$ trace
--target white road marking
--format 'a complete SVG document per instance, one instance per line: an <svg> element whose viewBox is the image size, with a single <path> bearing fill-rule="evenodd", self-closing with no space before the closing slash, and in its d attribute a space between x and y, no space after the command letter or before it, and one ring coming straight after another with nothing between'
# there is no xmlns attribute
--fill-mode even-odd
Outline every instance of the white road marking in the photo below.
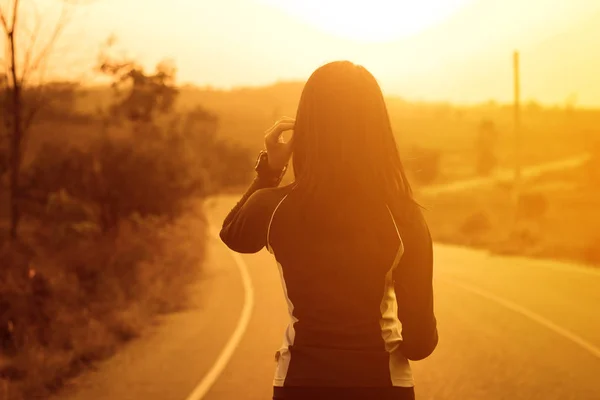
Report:
<svg viewBox="0 0 600 400"><path fill-rule="evenodd" d="M222 350L214 364L186 400L202 400L224 370L241 340L246 330L251 317L254 304L254 290L247 266L241 255L232 251L230 252L240 273L244 289L244 301L242 311L235 329L225 346ZM211 234L219 240L218 230L211 227Z"/></svg>
<svg viewBox="0 0 600 400"><path fill-rule="evenodd" d="M521 315L534 321L566 339L576 344L594 356L600 359L600 348L587 341L576 334L558 325L544 317L526 308L515 303L500 297L492 293L464 283L448 278L442 278L437 280L443 281L485 298L509 309Z"/></svg>
<svg viewBox="0 0 600 400"><path fill-rule="evenodd" d="M254 304L254 291L247 265L239 253L231 252L242 279L244 290L244 302L241 314L236 328L210 370L196 387L186 400L202 400L218 378L228 363L241 340L247 328L252 312ZM460 282L445 278L442 280L497 303L536 322L580 346L598 358L600 358L600 349L573 333L557 325L551 321L517 304L501 298L491 293ZM457 182L439 187L426 188L425 192L440 193L488 183L485 179L473 179L462 182ZM537 167L539 171L526 171L529 178L547 170L553 170L559 167L564 168L566 164L578 165L586 160L585 156L572 159L564 160L554 163L549 163ZM599 272L582 267L578 267L579 271L595 274ZM210 233L219 240L218 230L212 227ZM570 266L560 266L556 265L555 269L569 270Z"/></svg>

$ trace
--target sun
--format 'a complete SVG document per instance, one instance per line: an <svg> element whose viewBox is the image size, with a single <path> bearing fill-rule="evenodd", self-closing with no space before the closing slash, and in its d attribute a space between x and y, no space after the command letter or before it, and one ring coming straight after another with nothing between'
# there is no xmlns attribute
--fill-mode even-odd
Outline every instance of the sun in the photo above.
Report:
<svg viewBox="0 0 600 400"><path fill-rule="evenodd" d="M416 34L445 20L458 11L473 0L261 0L264 2L277 7L316 27L336 36L363 42L378 42L391 41Z"/></svg>

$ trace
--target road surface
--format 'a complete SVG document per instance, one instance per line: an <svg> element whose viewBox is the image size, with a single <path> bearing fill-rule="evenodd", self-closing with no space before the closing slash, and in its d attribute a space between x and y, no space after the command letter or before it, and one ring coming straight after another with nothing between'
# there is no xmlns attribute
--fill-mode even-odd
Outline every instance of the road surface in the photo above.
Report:
<svg viewBox="0 0 600 400"><path fill-rule="evenodd" d="M439 347L430 358L413 364L418 399L445 400L469 399L480 400L599 400L600 394L600 272L584 267L523 258L492 256L484 252L436 244L434 285L440 340ZM114 358L100 365L96 371L85 375L58 398L67 400L133 399L156 400L197 400L270 399L275 350L279 347L287 320L287 313L277 270L267 251L253 255L235 256L215 239L210 244L209 277L198 285L200 307L165 319L153 332L128 346ZM222 197L211 205L211 223L218 224L238 197Z"/></svg>

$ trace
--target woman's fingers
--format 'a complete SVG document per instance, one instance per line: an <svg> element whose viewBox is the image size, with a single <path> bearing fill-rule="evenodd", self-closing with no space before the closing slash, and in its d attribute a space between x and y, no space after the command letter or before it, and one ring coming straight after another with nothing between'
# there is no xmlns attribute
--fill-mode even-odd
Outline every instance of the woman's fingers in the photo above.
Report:
<svg viewBox="0 0 600 400"><path fill-rule="evenodd" d="M294 128L295 122L281 122L275 127L274 131L281 132L279 133L286 131L295 129Z"/></svg>
<svg viewBox="0 0 600 400"><path fill-rule="evenodd" d="M277 142L283 132L294 129L295 121L291 118L287 120L281 120L276 123L272 128L268 130L265 136L265 141L272 142Z"/></svg>
<svg viewBox="0 0 600 400"><path fill-rule="evenodd" d="M292 151L292 143L293 135L287 143L283 141L283 132L293 130L295 125L295 119L287 117L283 117L273 125L265 134L265 146L269 159L269 163L272 168L278 170L284 168L289 161Z"/></svg>
<svg viewBox="0 0 600 400"><path fill-rule="evenodd" d="M277 128L279 124L286 123L292 122L293 124L295 121L295 119L294 118L283 116L285 117L282 117L273 124L267 131L267 132L271 132L272 130Z"/></svg>

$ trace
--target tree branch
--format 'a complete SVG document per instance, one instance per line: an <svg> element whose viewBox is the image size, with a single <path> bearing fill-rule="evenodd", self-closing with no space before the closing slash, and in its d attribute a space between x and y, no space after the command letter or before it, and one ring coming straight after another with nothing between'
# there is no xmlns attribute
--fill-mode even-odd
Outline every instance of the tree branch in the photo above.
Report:
<svg viewBox="0 0 600 400"><path fill-rule="evenodd" d="M43 69L42 64L47 61L48 56L62 32L65 28L68 22L67 7L63 4L59 18L43 49L39 53L31 63L23 68L22 82L28 77L29 73L37 70L41 68ZM33 42L30 48L32 54L33 52Z"/></svg>
<svg viewBox="0 0 600 400"><path fill-rule="evenodd" d="M29 32L29 41L30 43L28 47L25 51L23 62L22 73L22 83L26 80L31 66L31 59L36 46L36 43L39 36L41 27L39 9L35 7L35 20L36 19L33 30L32 32ZM34 2L33 5L35 6Z"/></svg>
<svg viewBox="0 0 600 400"><path fill-rule="evenodd" d="M8 35L10 34L10 30L3 11L1 7L0 8L0 21L4 30L6 35Z"/></svg>
<svg viewBox="0 0 600 400"><path fill-rule="evenodd" d="M17 93L20 88L20 82L17 75L16 58L17 60L16 54L15 41L16 43L15 32L18 12L19 4L19 0L14 0L13 7L12 23L8 35L9 42L10 48L10 55L11 57L10 66L13 89L15 92L14 96L18 97L19 95ZM14 109L13 112L17 112Z"/></svg>
<svg viewBox="0 0 600 400"><path fill-rule="evenodd" d="M19 6L19 0L14 0L13 7L12 23L11 28L11 33L14 34L15 29L17 21L18 12Z"/></svg>

